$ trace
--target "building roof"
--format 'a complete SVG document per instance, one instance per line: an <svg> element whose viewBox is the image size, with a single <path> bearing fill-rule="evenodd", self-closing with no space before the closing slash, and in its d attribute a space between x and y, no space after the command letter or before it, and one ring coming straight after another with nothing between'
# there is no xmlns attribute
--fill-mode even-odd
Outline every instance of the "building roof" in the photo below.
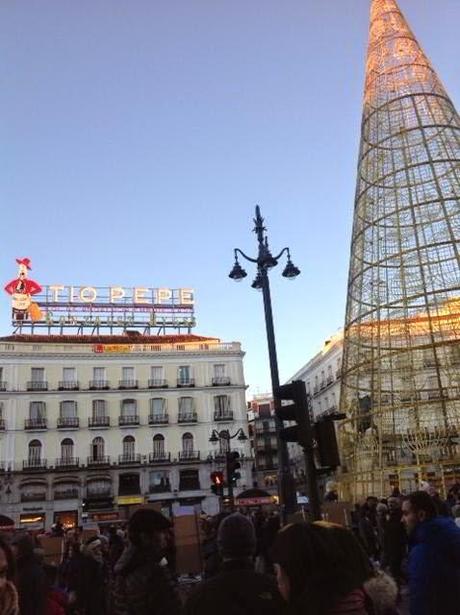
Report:
<svg viewBox="0 0 460 615"><path fill-rule="evenodd" d="M129 334L117 335L79 335L75 334L71 335L61 335L57 334L51 335L29 334L16 334L0 337L0 342L20 342L37 344L48 343L111 344L127 344L131 345L136 344L154 344L158 345L167 344L179 344L207 342L218 343L222 340L218 338L189 334L179 335L155 335Z"/></svg>

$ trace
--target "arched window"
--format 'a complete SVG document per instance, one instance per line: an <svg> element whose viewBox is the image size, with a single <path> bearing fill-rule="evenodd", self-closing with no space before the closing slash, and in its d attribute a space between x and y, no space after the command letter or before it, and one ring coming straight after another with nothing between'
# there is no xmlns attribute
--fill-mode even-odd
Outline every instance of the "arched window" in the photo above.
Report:
<svg viewBox="0 0 460 615"><path fill-rule="evenodd" d="M228 452L230 451L230 442L229 437L228 439L229 434L228 430L222 430L219 434L219 452L224 455Z"/></svg>
<svg viewBox="0 0 460 615"><path fill-rule="evenodd" d="M32 440L28 446L28 459L29 465L40 465L41 459L42 445L40 441L36 440Z"/></svg>
<svg viewBox="0 0 460 615"><path fill-rule="evenodd" d="M69 438L66 438L62 440L61 445L61 460L69 460L73 458L74 448L74 444L73 440Z"/></svg>
<svg viewBox="0 0 460 615"><path fill-rule="evenodd" d="M194 443L193 435L190 433L184 433L182 437L182 447L183 453L193 453Z"/></svg>
<svg viewBox="0 0 460 615"><path fill-rule="evenodd" d="M97 437L93 439L91 446L92 458L95 461L102 461L104 457L105 451L105 443L103 437Z"/></svg>
<svg viewBox="0 0 460 615"><path fill-rule="evenodd" d="M165 440L164 436L160 434L156 434L153 438L153 449L154 457L156 457L160 458L164 456L165 448Z"/></svg>
<svg viewBox="0 0 460 615"><path fill-rule="evenodd" d="M125 459L134 459L135 453L135 438L132 436L128 435L123 438L123 455Z"/></svg>

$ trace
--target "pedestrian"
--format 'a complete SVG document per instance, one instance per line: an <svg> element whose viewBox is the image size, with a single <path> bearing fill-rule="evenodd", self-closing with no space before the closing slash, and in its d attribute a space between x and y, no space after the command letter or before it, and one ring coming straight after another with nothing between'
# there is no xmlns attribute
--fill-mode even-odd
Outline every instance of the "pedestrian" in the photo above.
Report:
<svg viewBox="0 0 460 615"><path fill-rule="evenodd" d="M367 615L371 613L378 615L389 615L394 613L397 594L396 584L389 576L382 573L375 573L364 550L352 532L340 526L323 522L311 524L303 523L288 525L277 536L272 552L280 592L288 604L288 612L294 615Z"/></svg>
<svg viewBox="0 0 460 615"><path fill-rule="evenodd" d="M34 551L35 546L32 537L25 533L19 533L12 539L12 549L16 560L17 574L17 589L19 597L19 607L21 615L45 615L47 581L43 568Z"/></svg>
<svg viewBox="0 0 460 615"><path fill-rule="evenodd" d="M102 550L103 546L99 536L95 535L86 541L82 548L80 554L76 551L74 556L69 589L71 594L71 605L77 611L79 615L105 615L107 612L108 567L104 559Z"/></svg>
<svg viewBox="0 0 460 615"><path fill-rule="evenodd" d="M438 515L434 501L426 491L417 491L408 496L403 503L403 519L409 535L409 576L410 610L411 615L458 615L460 607L460 530L451 518Z"/></svg>
<svg viewBox="0 0 460 615"><path fill-rule="evenodd" d="M15 574L15 565L13 553L7 542L0 536L0 611L1 615L19 615L19 600L17 592L13 582Z"/></svg>
<svg viewBox="0 0 460 615"><path fill-rule="evenodd" d="M388 516L384 527L383 538L382 566L389 569L390 573L400 588L402 577L402 573L401 569L403 560L407 552L407 534L402 519L401 499L392 496L388 500Z"/></svg>
<svg viewBox="0 0 460 615"><path fill-rule="evenodd" d="M128 536L129 544L119 559L114 569L115 574L113 595L111 597L111 615L178 615L181 611L181 604L175 583L167 566L160 565L167 548L167 540L166 533L171 527L170 521L160 513L152 509L141 509L134 512L128 524Z"/></svg>
<svg viewBox="0 0 460 615"><path fill-rule="evenodd" d="M205 581L198 585L188 598L185 609L186 615L214 615L216 611L216 604L219 615L274 615L280 613L282 606L282 601L273 578L254 571L254 557L256 549L256 536L252 521L240 513L233 513L222 520L218 532L217 542L222 561L220 572L211 579Z"/></svg>

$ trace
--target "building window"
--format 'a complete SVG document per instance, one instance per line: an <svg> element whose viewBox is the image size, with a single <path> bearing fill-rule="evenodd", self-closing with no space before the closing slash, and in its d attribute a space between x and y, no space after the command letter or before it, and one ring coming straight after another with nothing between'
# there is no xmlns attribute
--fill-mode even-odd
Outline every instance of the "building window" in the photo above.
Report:
<svg viewBox="0 0 460 615"><path fill-rule="evenodd" d="M31 379L32 383L43 383L45 380L45 372L44 368L31 368Z"/></svg>
<svg viewBox="0 0 460 615"><path fill-rule="evenodd" d="M169 474L167 471L153 471L149 473L149 493L159 493L170 492L171 488Z"/></svg>
<svg viewBox="0 0 460 615"><path fill-rule="evenodd" d="M179 420L183 421L190 420L194 420L194 401L192 397L180 397L179 400Z"/></svg>
<svg viewBox="0 0 460 615"><path fill-rule="evenodd" d="M60 404L60 419L71 419L77 417L77 401L62 401Z"/></svg>
<svg viewBox="0 0 460 615"><path fill-rule="evenodd" d="M159 420L165 416L166 412L166 399L162 398L151 398L150 401L150 413L153 418Z"/></svg>
<svg viewBox="0 0 460 615"><path fill-rule="evenodd" d="M226 368L225 364L215 364L214 367L214 377L217 378L224 378L226 374Z"/></svg>
<svg viewBox="0 0 460 615"><path fill-rule="evenodd" d="M42 445L40 441L36 440L32 440L29 444L28 449L28 461L30 465L39 465L41 461Z"/></svg>
<svg viewBox="0 0 460 615"><path fill-rule="evenodd" d="M99 480L93 480L87 484L87 494L90 496L102 496L111 494L111 482L106 479Z"/></svg>
<svg viewBox="0 0 460 615"><path fill-rule="evenodd" d="M77 370L73 367L69 368L63 368L63 382L66 383L73 383L77 381L76 371Z"/></svg>
<svg viewBox="0 0 460 615"><path fill-rule="evenodd" d="M92 405L92 418L95 419L101 419L107 416L106 406L107 402L104 400L93 400Z"/></svg>
<svg viewBox="0 0 460 615"><path fill-rule="evenodd" d="M165 450L165 440L164 436L160 434L156 434L153 438L153 452L155 457L160 457L164 456Z"/></svg>
<svg viewBox="0 0 460 615"><path fill-rule="evenodd" d="M105 382L106 380L106 372L105 367L94 367L93 370L93 379L96 383L100 384Z"/></svg>
<svg viewBox="0 0 460 615"><path fill-rule="evenodd" d="M193 452L194 448L194 439L192 434L190 433L184 433L182 437L182 449L183 453L189 453Z"/></svg>
<svg viewBox="0 0 460 615"><path fill-rule="evenodd" d="M221 455L225 455L226 453L230 451L230 445L229 434L228 430L222 430L219 434L219 452Z"/></svg>
<svg viewBox="0 0 460 615"><path fill-rule="evenodd" d="M99 461L103 460L105 452L105 443L103 437L97 437L93 439L91 446L92 460Z"/></svg>
<svg viewBox="0 0 460 615"><path fill-rule="evenodd" d="M65 438L61 443L61 459L64 460L69 460L73 458L74 454L74 444L73 440L69 438Z"/></svg>
<svg viewBox="0 0 460 615"><path fill-rule="evenodd" d="M180 471L180 479L179 488L181 491L194 490L200 490L199 474L198 470L190 470L188 469Z"/></svg>
<svg viewBox="0 0 460 615"><path fill-rule="evenodd" d="M45 402L39 401L30 402L29 411L29 418L32 420L42 420L46 419L46 406Z"/></svg>
<svg viewBox="0 0 460 615"><path fill-rule="evenodd" d="M140 494L140 479L139 474L135 473L131 473L127 474L119 474L119 496L130 495L135 495Z"/></svg>
<svg viewBox="0 0 460 615"><path fill-rule="evenodd" d="M180 366L178 369L178 384L183 385L185 385L191 382L191 371L190 366Z"/></svg>
<svg viewBox="0 0 460 615"><path fill-rule="evenodd" d="M125 399L127 400L122 400L121 405L121 417L124 418L135 417L137 413L136 408L137 408L136 404L136 400L132 399Z"/></svg>
<svg viewBox="0 0 460 615"><path fill-rule="evenodd" d="M224 417L229 415L230 411L230 400L229 396L225 395L214 396L214 405L215 413L217 417Z"/></svg>
<svg viewBox="0 0 460 615"><path fill-rule="evenodd" d="M129 435L123 438L123 457L126 459L133 459L135 456L135 438Z"/></svg>

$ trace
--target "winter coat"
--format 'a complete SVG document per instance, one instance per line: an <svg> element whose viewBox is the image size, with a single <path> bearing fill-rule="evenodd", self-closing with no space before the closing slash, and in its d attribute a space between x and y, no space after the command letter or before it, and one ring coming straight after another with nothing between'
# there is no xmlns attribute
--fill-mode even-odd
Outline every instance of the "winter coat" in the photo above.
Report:
<svg viewBox="0 0 460 615"><path fill-rule="evenodd" d="M367 581L362 588L353 591L339 601L332 610L329 611L328 615L397 615L396 604L398 591L396 583L390 576L383 573L379 573Z"/></svg>
<svg viewBox="0 0 460 615"><path fill-rule="evenodd" d="M17 589L19 597L19 607L21 615L44 615L45 611L45 602L47 586L48 586L45 573L42 566L34 553L34 544L30 536L26 535L20 535L14 542L18 551L17 560Z"/></svg>
<svg viewBox="0 0 460 615"><path fill-rule="evenodd" d="M384 527L383 538L383 555L384 563L389 565L393 562L397 561L401 562L406 552L407 546L407 534L404 526L402 522L402 510L391 511Z"/></svg>
<svg viewBox="0 0 460 615"><path fill-rule="evenodd" d="M107 611L107 589L108 573L105 564L99 562L89 555L79 555L73 559L73 565L72 572L67 589L76 596L76 604L77 611L83 615L104 615Z"/></svg>
<svg viewBox="0 0 460 615"><path fill-rule="evenodd" d="M185 611L186 615L242 615L277 615L282 611L283 603L275 584L273 578L255 572L252 562L248 560L232 560L222 563L221 570L215 577L199 584L189 597L186 604Z"/></svg>
<svg viewBox="0 0 460 615"><path fill-rule="evenodd" d="M175 583L167 567L160 565L161 556L152 549L143 549L132 546L128 546L120 557L114 569L115 575L112 599L111 615L179 615L181 611L181 606Z"/></svg>
<svg viewBox="0 0 460 615"><path fill-rule="evenodd" d="M410 611L411 615L458 615L460 607L460 531L456 526L453 520L445 517L436 517L418 524L410 537L409 571Z"/></svg>
<svg viewBox="0 0 460 615"><path fill-rule="evenodd" d="M45 611L46 615L66 615L67 599L66 595L63 592L56 589L50 589L47 596L46 605Z"/></svg>
<svg viewBox="0 0 460 615"><path fill-rule="evenodd" d="M12 582L7 581L3 587L0 591L0 611L1 615L19 615L19 604L18 595L15 587Z"/></svg>

